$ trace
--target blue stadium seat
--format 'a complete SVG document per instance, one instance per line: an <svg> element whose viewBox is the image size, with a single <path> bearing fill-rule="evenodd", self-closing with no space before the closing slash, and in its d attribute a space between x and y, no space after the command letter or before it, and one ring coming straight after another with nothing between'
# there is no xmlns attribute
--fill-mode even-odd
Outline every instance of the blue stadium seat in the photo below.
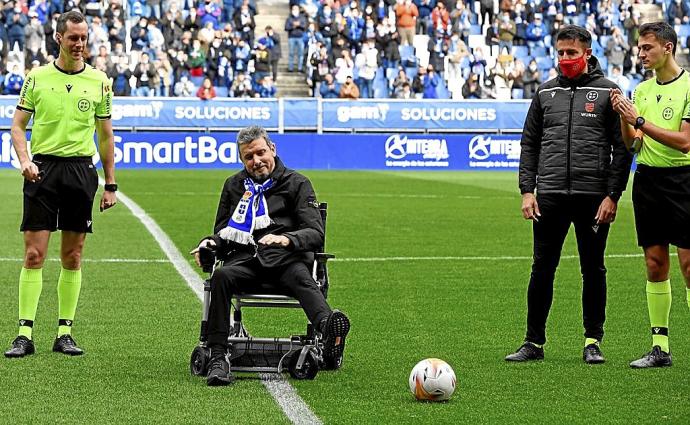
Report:
<svg viewBox="0 0 690 425"><path fill-rule="evenodd" d="M400 45L399 48L400 56L402 61L405 61L407 58L416 56L415 55L414 48L414 46L406 45Z"/></svg>
<svg viewBox="0 0 690 425"><path fill-rule="evenodd" d="M202 84L205 77L204 76L201 76L197 77L190 77L190 80L195 86L200 87Z"/></svg>
<svg viewBox="0 0 690 425"><path fill-rule="evenodd" d="M610 40L611 36L605 35L603 35L599 37L599 42L603 49L606 49L608 41Z"/></svg>
<svg viewBox="0 0 690 425"><path fill-rule="evenodd" d="M416 67L405 67L406 75L407 75L409 79L413 79L417 74L418 72L418 68Z"/></svg>
<svg viewBox="0 0 690 425"><path fill-rule="evenodd" d="M602 56L598 58L600 65L600 66L603 71L605 75L608 75L608 60L606 56Z"/></svg>
<svg viewBox="0 0 690 425"><path fill-rule="evenodd" d="M542 82L545 82L549 80L549 74L547 70L541 70L541 78Z"/></svg>
<svg viewBox="0 0 690 425"><path fill-rule="evenodd" d="M386 71L385 79L387 80L387 84L389 89L389 92L392 87L393 82L397 75L398 71L398 69L391 68L387 68Z"/></svg>
<svg viewBox="0 0 690 425"><path fill-rule="evenodd" d="M630 78L629 94L632 94L637 86L641 81L641 79L635 78Z"/></svg>
<svg viewBox="0 0 690 425"><path fill-rule="evenodd" d="M685 24L687 25L680 25L677 31L677 34L678 38L685 39L689 36L690 36L690 25Z"/></svg>
<svg viewBox="0 0 690 425"><path fill-rule="evenodd" d="M439 85L436 88L436 92L439 99L450 99L450 93L448 90L444 80L440 79Z"/></svg>
<svg viewBox="0 0 690 425"><path fill-rule="evenodd" d="M481 35L482 33L482 29L481 25L471 25L470 28L469 34L472 35Z"/></svg>
<svg viewBox="0 0 690 425"><path fill-rule="evenodd" d="M529 56L529 50L528 46L520 46L517 45L513 46L512 54L517 58L524 58L528 56Z"/></svg>
<svg viewBox="0 0 690 425"><path fill-rule="evenodd" d="M548 70L552 68L553 68L554 64L552 58L548 56L537 56L536 59L537 65L540 70Z"/></svg>
<svg viewBox="0 0 690 425"><path fill-rule="evenodd" d="M512 99L523 99L524 95L524 89L521 89L515 88L511 90Z"/></svg>
<svg viewBox="0 0 690 425"><path fill-rule="evenodd" d="M390 97L390 92L389 87L387 82L383 80L376 78L373 86L374 96L372 97L379 99L385 99Z"/></svg>
<svg viewBox="0 0 690 425"><path fill-rule="evenodd" d="M593 39L592 42L592 51L593 55L597 57L601 57L604 53L604 49L600 43L599 40Z"/></svg>
<svg viewBox="0 0 690 425"><path fill-rule="evenodd" d="M588 16L584 13L580 13L577 17L577 25L582 26L584 27L586 23L587 17Z"/></svg>
<svg viewBox="0 0 690 425"><path fill-rule="evenodd" d="M228 88L224 86L214 86L216 92L216 96L219 97L228 97Z"/></svg>
<svg viewBox="0 0 690 425"><path fill-rule="evenodd" d="M547 56L546 49L545 47L541 46L535 46L532 50L531 48L530 55L533 57L543 57Z"/></svg>

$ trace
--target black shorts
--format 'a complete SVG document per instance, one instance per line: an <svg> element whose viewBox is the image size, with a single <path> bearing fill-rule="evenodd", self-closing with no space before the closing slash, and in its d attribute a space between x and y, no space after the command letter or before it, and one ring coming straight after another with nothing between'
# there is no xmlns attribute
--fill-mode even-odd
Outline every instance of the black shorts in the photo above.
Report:
<svg viewBox="0 0 690 425"><path fill-rule="evenodd" d="M638 165L634 178L632 199L633 199L636 228L639 247L646 247L657 245L674 245L680 248L690 249L690 166L674 167L667 168Z"/></svg>
<svg viewBox="0 0 690 425"><path fill-rule="evenodd" d="M36 154L33 158L33 162L38 166L41 177L37 182L24 181L24 211L20 231L58 230L57 229L82 233L92 233L92 210L94 198L98 187L98 175L90 157L70 157L66 158L47 155Z"/></svg>

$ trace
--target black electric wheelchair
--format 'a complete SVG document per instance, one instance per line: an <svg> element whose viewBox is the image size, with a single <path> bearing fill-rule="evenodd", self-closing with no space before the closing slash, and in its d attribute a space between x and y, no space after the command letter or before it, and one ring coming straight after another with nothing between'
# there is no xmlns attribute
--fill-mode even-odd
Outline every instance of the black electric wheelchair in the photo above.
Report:
<svg viewBox="0 0 690 425"><path fill-rule="evenodd" d="M311 323L307 323L305 335L294 335L287 338L263 338L252 336L248 331L242 319L242 309L251 307L270 308L302 308L297 300L282 292L269 282L257 282L255 286L256 290L249 293L234 293L231 303L230 326L230 335L228 339L230 370L234 372L248 372L281 373L287 371L294 379L314 379L320 369L339 369L343 360L342 355L336 358L330 358L324 354L324 339ZM216 268L222 266L222 259L218 259L212 249L201 248L199 252L203 271L209 273L209 278L204 281L204 294L200 335L198 344L191 353L190 370L193 375L206 377L211 354L207 342L208 315L211 295L210 278ZM336 256L324 252L324 245L314 252L313 276L324 297L327 298L329 283L327 261ZM319 210L326 234L327 203L319 203Z"/></svg>

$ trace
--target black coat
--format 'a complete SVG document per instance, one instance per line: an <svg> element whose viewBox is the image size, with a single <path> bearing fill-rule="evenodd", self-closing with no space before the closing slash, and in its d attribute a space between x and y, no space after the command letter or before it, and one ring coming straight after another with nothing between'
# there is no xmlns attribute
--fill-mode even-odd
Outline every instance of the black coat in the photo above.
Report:
<svg viewBox="0 0 690 425"><path fill-rule="evenodd" d="M292 245L290 249L258 245L257 258L264 267L276 267L299 261L309 263L313 262L313 252L324 245L324 229L314 190L308 178L293 170L286 168L277 156L276 165L271 177L275 180L273 186L265 192L269 215L271 219L271 225L266 228L254 231L253 236L257 243L265 234L283 235L290 239ZM225 181L217 211L213 238L217 245L220 253L229 253L226 265L244 263L253 257L254 251L252 247L243 249L238 245L222 240L218 234L227 224L245 190L243 182L249 176L244 169Z"/></svg>
<svg viewBox="0 0 690 425"><path fill-rule="evenodd" d="M627 150L622 139L618 114L613 110L609 95L609 88L617 88L616 84L605 78L596 58L592 56L589 62L588 72L573 80L560 75L540 86L532 101L524 126L521 144L521 154L519 172L519 186L522 193L538 191L538 193L603 195L623 192L627 184L632 156Z"/></svg>

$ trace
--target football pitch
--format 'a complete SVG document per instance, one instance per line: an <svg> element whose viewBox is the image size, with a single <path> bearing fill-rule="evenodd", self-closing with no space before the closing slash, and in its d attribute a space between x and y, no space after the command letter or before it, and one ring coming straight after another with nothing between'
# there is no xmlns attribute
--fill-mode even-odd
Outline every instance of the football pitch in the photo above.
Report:
<svg viewBox="0 0 690 425"><path fill-rule="evenodd" d="M525 331L526 289L531 263L531 226L521 218L516 174L508 172L357 172L309 171L320 201L329 202L327 250L338 257L329 266L331 281L329 303L347 313L353 323L341 371L321 371L313 381L288 381L323 424L456 423L602 423L641 424L690 422L690 317L676 257L672 259L673 302L670 328L674 367L657 370L630 370L628 363L649 350L651 341L646 310L644 264L635 240L629 190L623 196L607 247L608 295L606 334L602 347L607 363L590 366L582 363L581 284L573 232L568 236L556 279L554 300L547 331L546 360L538 363L508 364L502 358L520 346ZM94 212L94 234L87 238L82 292L74 329L75 338L87 351L84 357L68 358L51 352L57 321L58 234L54 234L34 331L37 354L24 359L0 359L0 423L226 423L269 424L290 422L255 374L241 374L233 387L207 388L204 379L189 374L189 356L198 339L201 304L138 218L121 203L104 214ZM117 170L119 188L157 222L185 256L212 228L222 183L235 170ZM17 316L17 282L22 258L21 217L21 177L16 170L0 170L0 220L2 295L0 299L1 347L4 351L15 336ZM459 384L449 403L418 403L409 391L407 381L412 366L425 357L443 358L454 368ZM302 311L253 309L244 312L249 331L256 336L285 336L304 332Z"/></svg>

